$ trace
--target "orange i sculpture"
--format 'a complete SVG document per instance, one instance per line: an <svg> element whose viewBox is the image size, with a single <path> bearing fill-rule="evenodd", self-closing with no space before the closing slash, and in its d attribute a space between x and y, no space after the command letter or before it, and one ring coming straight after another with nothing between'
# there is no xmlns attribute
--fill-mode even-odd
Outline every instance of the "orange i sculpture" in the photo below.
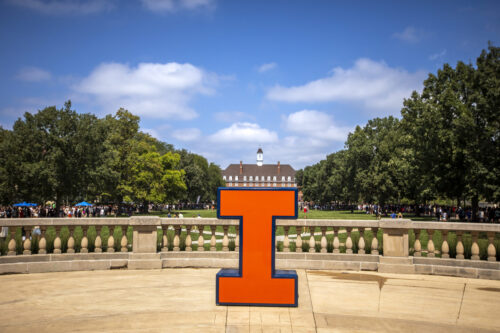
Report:
<svg viewBox="0 0 500 333"><path fill-rule="evenodd" d="M278 306L287 307L298 307L298 277L296 271L290 270L275 270L275 227L277 218L297 219L297 188L230 188L218 188L218 198L217 217L221 219L239 219L239 237L240 235L239 269L221 269L216 276L216 305Z"/></svg>

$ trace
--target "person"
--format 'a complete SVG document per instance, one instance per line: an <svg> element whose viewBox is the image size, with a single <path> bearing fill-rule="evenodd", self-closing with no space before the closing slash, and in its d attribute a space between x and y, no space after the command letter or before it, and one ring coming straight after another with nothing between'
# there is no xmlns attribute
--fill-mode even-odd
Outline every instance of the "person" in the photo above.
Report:
<svg viewBox="0 0 500 333"><path fill-rule="evenodd" d="M391 211L391 213L390 217L393 219L397 218L396 217L396 216L395 212Z"/></svg>
<svg viewBox="0 0 500 333"><path fill-rule="evenodd" d="M183 218L183 216L182 212L179 212L179 218Z"/></svg>
<svg viewBox="0 0 500 333"><path fill-rule="evenodd" d="M402 219L403 217L403 216L402 212L399 212L397 217L399 218L397 219Z"/></svg>

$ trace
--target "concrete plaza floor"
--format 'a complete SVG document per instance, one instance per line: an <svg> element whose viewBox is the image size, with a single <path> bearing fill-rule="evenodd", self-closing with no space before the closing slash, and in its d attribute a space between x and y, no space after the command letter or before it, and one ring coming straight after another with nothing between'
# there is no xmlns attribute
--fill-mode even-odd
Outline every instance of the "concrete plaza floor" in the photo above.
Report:
<svg viewBox="0 0 500 333"><path fill-rule="evenodd" d="M229 307L215 305L215 275L219 269L164 269L160 270L122 270L11 275L0 276L1 295L0 302L0 332L230 332L447 332L500 331L500 281L496 281L437 276L382 274L369 272L353 272L298 270L299 280L299 308Z"/></svg>

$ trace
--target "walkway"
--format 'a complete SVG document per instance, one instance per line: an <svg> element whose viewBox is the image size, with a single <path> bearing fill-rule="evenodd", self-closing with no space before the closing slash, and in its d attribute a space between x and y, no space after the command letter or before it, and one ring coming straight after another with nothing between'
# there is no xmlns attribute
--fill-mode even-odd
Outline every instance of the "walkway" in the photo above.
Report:
<svg viewBox="0 0 500 333"><path fill-rule="evenodd" d="M229 332L460 332L500 330L500 281L480 280L438 276L335 272L331 271L309 271L299 270L299 308L228 307L215 305L215 275L218 269L164 269L142 271L122 270L14 275L0 276L1 295L0 302L0 332Z"/></svg>

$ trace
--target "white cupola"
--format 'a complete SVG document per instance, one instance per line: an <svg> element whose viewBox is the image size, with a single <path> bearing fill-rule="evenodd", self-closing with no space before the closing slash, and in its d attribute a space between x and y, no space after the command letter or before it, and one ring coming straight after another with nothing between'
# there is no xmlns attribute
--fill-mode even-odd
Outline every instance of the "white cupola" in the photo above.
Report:
<svg viewBox="0 0 500 333"><path fill-rule="evenodd" d="M263 152L261 148L259 148L257 152L257 164L258 166L262 166L263 164Z"/></svg>

